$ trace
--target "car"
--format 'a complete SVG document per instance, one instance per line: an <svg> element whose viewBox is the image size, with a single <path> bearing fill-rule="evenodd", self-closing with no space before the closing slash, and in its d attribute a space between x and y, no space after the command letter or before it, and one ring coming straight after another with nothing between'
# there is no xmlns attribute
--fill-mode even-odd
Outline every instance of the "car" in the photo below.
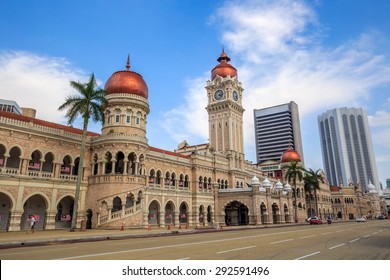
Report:
<svg viewBox="0 0 390 280"><path fill-rule="evenodd" d="M385 218L385 216L383 215L381 215L379 216L378 217L379 220L384 220Z"/></svg>
<svg viewBox="0 0 390 280"><path fill-rule="evenodd" d="M318 219L318 217L314 216L310 216L312 217L306 218L307 223L308 221L309 223L311 219Z"/></svg>
<svg viewBox="0 0 390 280"><path fill-rule="evenodd" d="M357 218L356 221L357 222L366 222L366 218L362 216L361 216Z"/></svg>
<svg viewBox="0 0 390 280"><path fill-rule="evenodd" d="M309 220L310 224L323 224L322 219L321 219L317 217L311 217L310 222Z"/></svg>

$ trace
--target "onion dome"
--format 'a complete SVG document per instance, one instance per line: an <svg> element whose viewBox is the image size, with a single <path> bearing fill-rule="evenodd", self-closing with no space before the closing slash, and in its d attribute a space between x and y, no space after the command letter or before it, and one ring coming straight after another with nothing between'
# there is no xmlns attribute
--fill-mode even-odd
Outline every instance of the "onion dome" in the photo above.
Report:
<svg viewBox="0 0 390 280"><path fill-rule="evenodd" d="M259 178L254 175L254 176L251 180L251 185L254 186L259 186L260 185L260 181Z"/></svg>
<svg viewBox="0 0 390 280"><path fill-rule="evenodd" d="M220 64L219 64L212 69L211 74L211 80L213 80L217 75L222 77L225 78L226 78L229 74L232 78L237 76L237 71L232 65L228 63L230 60L230 59L226 54L222 48L222 52L220 56L217 60Z"/></svg>
<svg viewBox="0 0 390 280"><path fill-rule="evenodd" d="M130 71L130 58L128 57L126 68L126 70L116 71L118 72L113 73L106 83L105 88L106 94L123 93L134 94L143 97L147 99L148 97L148 88L142 76L136 72Z"/></svg>
<svg viewBox="0 0 390 280"><path fill-rule="evenodd" d="M372 181L369 181L369 183L367 187L369 192L372 193L376 193L376 189L374 185L370 182Z"/></svg>
<svg viewBox="0 0 390 280"><path fill-rule="evenodd" d="M292 190L291 184L290 186L288 182L286 182L286 184L284 186L284 191L289 192L293 191Z"/></svg>
<svg viewBox="0 0 390 280"><path fill-rule="evenodd" d="M271 184L267 177L267 175L263 181L263 184L262 184L264 188L271 188L272 185Z"/></svg>
<svg viewBox="0 0 390 280"><path fill-rule="evenodd" d="M278 180L275 186L276 190L282 190L283 188L283 186L279 179Z"/></svg>
<svg viewBox="0 0 390 280"><path fill-rule="evenodd" d="M301 158L298 152L294 150L289 146L287 150L284 152L283 153L281 157L281 163L291 162L292 161L301 162Z"/></svg>

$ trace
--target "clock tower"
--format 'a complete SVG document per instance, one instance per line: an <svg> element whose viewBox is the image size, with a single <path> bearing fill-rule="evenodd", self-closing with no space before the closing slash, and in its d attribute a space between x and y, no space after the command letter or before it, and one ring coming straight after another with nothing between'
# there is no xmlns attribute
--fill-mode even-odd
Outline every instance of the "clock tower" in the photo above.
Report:
<svg viewBox="0 0 390 280"><path fill-rule="evenodd" d="M209 125L209 141L210 145L216 152L232 156L243 164L244 156L243 129L243 116L244 110L242 106L242 96L243 88L237 77L237 70L229 63L230 59L223 50L218 60L219 64L212 69L211 74L211 80L208 81L206 87L208 99L208 104L206 108L208 113Z"/></svg>

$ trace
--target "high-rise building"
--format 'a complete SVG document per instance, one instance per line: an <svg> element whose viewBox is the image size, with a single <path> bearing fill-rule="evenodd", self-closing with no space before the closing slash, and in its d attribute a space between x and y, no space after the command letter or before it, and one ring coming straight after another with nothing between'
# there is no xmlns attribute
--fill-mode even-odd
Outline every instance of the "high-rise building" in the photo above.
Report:
<svg viewBox="0 0 390 280"><path fill-rule="evenodd" d="M275 106L261 109L255 109L254 112L255 139L256 145L256 151L257 163L262 163L269 160L279 161L283 152L290 147L299 153L303 164L303 152L300 128L298 105L292 101L289 103Z"/></svg>
<svg viewBox="0 0 390 280"><path fill-rule="evenodd" d="M15 101L10 100L0 99L0 110L6 112L10 112L21 115L23 114L23 111Z"/></svg>
<svg viewBox="0 0 390 280"><path fill-rule="evenodd" d="M318 117L318 121L323 161L325 173L330 184L336 186L341 184L346 185L350 182L361 185L364 191L368 191L368 186L371 182L378 191L379 185L379 181L368 122L367 113L361 108L336 108L338 109L329 110Z"/></svg>
<svg viewBox="0 0 390 280"><path fill-rule="evenodd" d="M386 179L386 188L389 189L390 189L390 178Z"/></svg>

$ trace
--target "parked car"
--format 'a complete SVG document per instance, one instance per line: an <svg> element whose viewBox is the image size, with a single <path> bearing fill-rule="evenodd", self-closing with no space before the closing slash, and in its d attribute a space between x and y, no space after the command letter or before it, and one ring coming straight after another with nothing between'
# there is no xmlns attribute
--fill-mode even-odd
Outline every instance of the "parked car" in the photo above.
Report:
<svg viewBox="0 0 390 280"><path fill-rule="evenodd" d="M310 224L323 224L322 219L321 219L317 217L311 217L310 222L309 220Z"/></svg>
<svg viewBox="0 0 390 280"><path fill-rule="evenodd" d="M307 220L305 221L310 222L311 219L318 219L318 217L314 216L310 217L305 219Z"/></svg>
<svg viewBox="0 0 390 280"><path fill-rule="evenodd" d="M381 215L379 216L378 217L379 220L384 220L385 218L385 216L383 215Z"/></svg>
<svg viewBox="0 0 390 280"><path fill-rule="evenodd" d="M356 222L366 222L366 218L362 216L360 218L359 216L356 220Z"/></svg>

